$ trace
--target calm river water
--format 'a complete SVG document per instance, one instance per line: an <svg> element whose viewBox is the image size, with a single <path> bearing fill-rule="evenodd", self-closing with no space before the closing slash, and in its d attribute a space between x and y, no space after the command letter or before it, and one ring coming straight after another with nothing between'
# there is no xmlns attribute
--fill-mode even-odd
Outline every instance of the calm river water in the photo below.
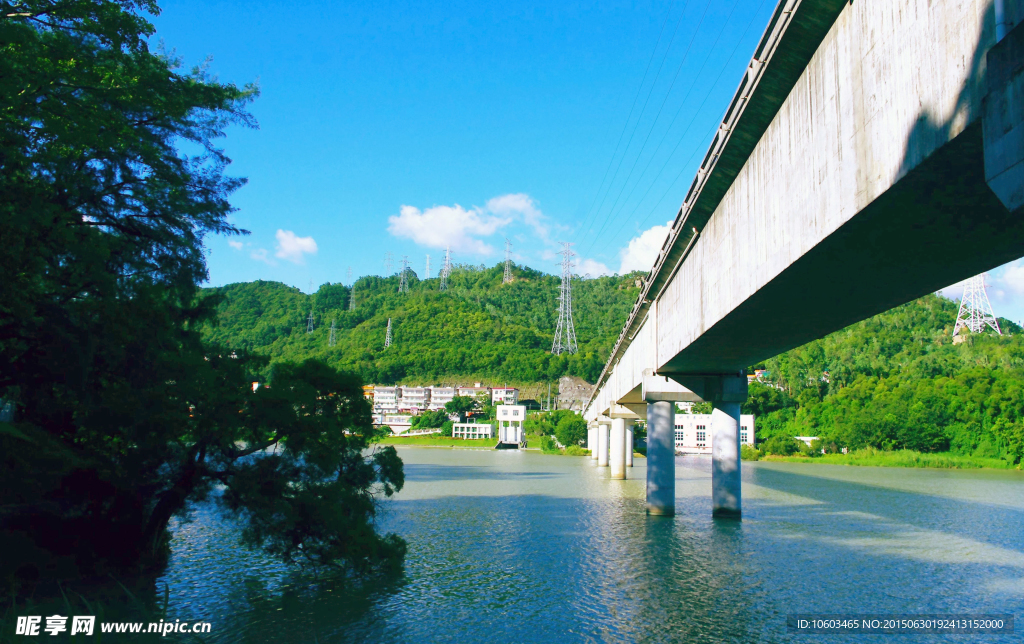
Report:
<svg viewBox="0 0 1024 644"><path fill-rule="evenodd" d="M1024 630L1024 474L1017 472L918 470L773 463L744 463L744 520L740 523L711 520L709 458L677 457L677 517L649 519L644 512L645 460L638 458L626 481L614 481L589 458L551 456L533 452L399 447L406 468L407 486L389 505L382 527L406 537L410 547L402 579L361 589L308 584L270 560L237 546L237 533L209 507L198 509L193 522L179 526L171 564L157 587L169 587L170 619L211 621L210 642L681 642L886 641L886 636L793 636L786 633L787 613L1011 613L1020 621L1016 635L910 635L912 642L1019 641Z"/></svg>

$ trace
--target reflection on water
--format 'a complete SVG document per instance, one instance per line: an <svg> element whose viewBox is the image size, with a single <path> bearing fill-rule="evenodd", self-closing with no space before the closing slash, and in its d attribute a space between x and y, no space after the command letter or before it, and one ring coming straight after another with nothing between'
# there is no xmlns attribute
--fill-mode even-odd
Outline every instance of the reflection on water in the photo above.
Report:
<svg viewBox="0 0 1024 644"><path fill-rule="evenodd" d="M237 546L237 533L209 507L200 508L193 522L179 526L170 568L157 584L170 587L170 619L212 621L212 642L641 641L659 642L788 641L784 620L787 613L1012 613L1022 619L1024 595L1024 477L1018 472L963 472L744 462L744 521L711 520L709 459L698 457L677 458L677 517L652 519L644 515L644 460L638 458L628 481L613 481L589 459L506 451L399 448L406 465L407 485L389 506L382 528L405 536L410 545L404 576L360 589L327 583L313 586L267 558ZM1013 636L960 636L957 640L1012 641ZM914 642L949 641L946 636L915 635ZM799 641L830 641L820 636L801 636ZM859 636L834 637L845 643Z"/></svg>

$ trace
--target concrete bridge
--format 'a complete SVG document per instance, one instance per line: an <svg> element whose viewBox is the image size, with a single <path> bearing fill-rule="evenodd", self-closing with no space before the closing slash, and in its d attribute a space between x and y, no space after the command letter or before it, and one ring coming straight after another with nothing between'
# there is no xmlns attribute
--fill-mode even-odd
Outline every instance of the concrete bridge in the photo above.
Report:
<svg viewBox="0 0 1024 644"><path fill-rule="evenodd" d="M747 394L746 367L970 276L1024 256L1024 30L1024 0L781 0L740 84L585 409L598 462L610 464L613 477L624 478L623 445L633 421L643 417L648 423L647 505L649 514L674 514L674 402L689 400L712 401L713 514L740 517L739 413Z"/></svg>

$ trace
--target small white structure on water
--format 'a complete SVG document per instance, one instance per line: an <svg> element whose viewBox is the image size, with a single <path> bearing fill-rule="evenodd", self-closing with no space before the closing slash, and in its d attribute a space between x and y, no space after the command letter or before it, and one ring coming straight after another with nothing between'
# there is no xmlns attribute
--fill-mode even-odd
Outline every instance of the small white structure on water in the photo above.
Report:
<svg viewBox="0 0 1024 644"><path fill-rule="evenodd" d="M517 446L524 446L524 424L526 416L526 407L522 405L497 405L496 410L498 429L498 448Z"/></svg>
<svg viewBox="0 0 1024 644"><path fill-rule="evenodd" d="M493 426L488 423L454 423L452 428L453 432L452 434L453 438L470 439L481 439L493 437Z"/></svg>

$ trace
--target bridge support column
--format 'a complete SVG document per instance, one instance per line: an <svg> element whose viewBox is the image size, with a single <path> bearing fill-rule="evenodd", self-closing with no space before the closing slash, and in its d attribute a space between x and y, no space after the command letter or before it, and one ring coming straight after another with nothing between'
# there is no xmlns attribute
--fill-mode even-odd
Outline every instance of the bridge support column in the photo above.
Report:
<svg viewBox="0 0 1024 644"><path fill-rule="evenodd" d="M610 424L607 422L601 422L598 427L598 466L605 467L609 465L609 434Z"/></svg>
<svg viewBox="0 0 1024 644"><path fill-rule="evenodd" d="M593 426L588 427L587 445L586 446L590 453L592 459L596 459L597 454L596 453L597 449L596 444L597 428Z"/></svg>
<svg viewBox="0 0 1024 644"><path fill-rule="evenodd" d="M712 423L712 513L714 517L741 518L740 428L740 414L741 402L713 402Z"/></svg>
<svg viewBox="0 0 1024 644"><path fill-rule="evenodd" d="M609 450L610 478L615 479L626 479L626 437L625 420L621 418L613 418L611 422L609 445Z"/></svg>
<svg viewBox="0 0 1024 644"><path fill-rule="evenodd" d="M634 437L633 429L634 425L632 420L625 420L625 440L626 462L626 467L633 467Z"/></svg>
<svg viewBox="0 0 1024 644"><path fill-rule="evenodd" d="M648 515L673 516L675 512L675 467L674 426L675 404L669 401L647 402L647 474L646 507Z"/></svg>

